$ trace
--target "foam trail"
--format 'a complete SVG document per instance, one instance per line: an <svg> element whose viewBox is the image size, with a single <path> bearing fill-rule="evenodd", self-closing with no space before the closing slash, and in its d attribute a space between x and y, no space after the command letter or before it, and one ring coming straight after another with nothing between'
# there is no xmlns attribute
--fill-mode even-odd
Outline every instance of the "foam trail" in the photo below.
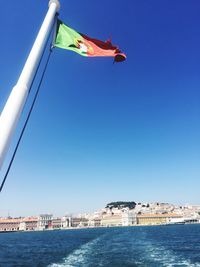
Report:
<svg viewBox="0 0 200 267"><path fill-rule="evenodd" d="M163 240L159 241L149 238L145 232L131 232L135 234L130 235L130 231L128 231L121 233L119 229L118 231L112 231L112 236L110 233L102 235L81 246L75 250L66 257L62 259L61 263L55 263L48 266L51 267L78 267L82 266L86 267L97 266L131 266L150 267L148 266L157 267L200 267L200 263L194 263L184 254L177 252L173 248L169 247L165 244L163 244Z"/></svg>
<svg viewBox="0 0 200 267"><path fill-rule="evenodd" d="M95 239L85 244L84 244L79 248L75 250L65 258L64 257L61 263L54 263L49 265L48 267L66 267L83 266L87 266L87 261L89 261L92 253L93 247L98 242L100 238L99 237Z"/></svg>
<svg viewBox="0 0 200 267"><path fill-rule="evenodd" d="M146 256L147 260L150 260L160 265L158 266L169 267L179 266L182 267L200 267L200 263L191 263L191 261L183 258L181 256L177 255L171 251L167 249L163 246L157 246L149 242L147 242L145 248L146 246L145 252L146 250Z"/></svg>

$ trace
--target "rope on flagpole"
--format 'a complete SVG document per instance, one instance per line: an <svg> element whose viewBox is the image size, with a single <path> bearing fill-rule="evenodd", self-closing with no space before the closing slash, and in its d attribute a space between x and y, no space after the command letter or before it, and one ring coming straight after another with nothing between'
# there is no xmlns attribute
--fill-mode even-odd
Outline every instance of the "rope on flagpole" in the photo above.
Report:
<svg viewBox="0 0 200 267"><path fill-rule="evenodd" d="M31 115L33 109L37 98L41 87L46 70L53 50L52 49L52 43L51 43L48 56L39 82L35 95L26 119L24 125L22 129L18 140L11 158L7 169L0 187L0 193L1 193L11 168L14 160L20 143L27 125ZM42 55L38 66L34 77L30 87L29 94L31 90L35 79L40 66L46 49L50 38L51 34L50 34L45 46L45 48ZM54 24L54 26L57 20L57 15L56 13ZM55 30L53 25L52 30L54 29Z"/></svg>

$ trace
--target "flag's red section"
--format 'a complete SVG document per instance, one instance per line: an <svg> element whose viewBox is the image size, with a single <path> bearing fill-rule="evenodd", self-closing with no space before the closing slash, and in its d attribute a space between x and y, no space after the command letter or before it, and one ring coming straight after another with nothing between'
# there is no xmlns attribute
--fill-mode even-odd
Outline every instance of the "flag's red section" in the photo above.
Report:
<svg viewBox="0 0 200 267"><path fill-rule="evenodd" d="M114 57L116 62L120 62L125 60L126 59L126 55L122 53L121 52L116 46L112 45L111 41L109 40L105 42L102 41L97 39L91 38L83 34L81 34L84 39L83 44L82 42L78 44L81 46L81 43L87 47L87 55L92 57L93 56L112 56Z"/></svg>

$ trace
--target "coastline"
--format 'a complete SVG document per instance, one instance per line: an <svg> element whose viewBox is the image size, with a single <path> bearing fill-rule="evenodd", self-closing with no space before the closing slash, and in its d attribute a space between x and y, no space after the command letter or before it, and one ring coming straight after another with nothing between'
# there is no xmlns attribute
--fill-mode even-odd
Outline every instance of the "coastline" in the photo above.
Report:
<svg viewBox="0 0 200 267"><path fill-rule="evenodd" d="M31 230L26 230L4 231L0 231L0 234L11 233L20 233L37 232L41 232L58 231L62 231L75 230L93 229L103 229L124 228L141 227L153 227L158 226L156 227L163 226L175 226L196 225L200 225L200 223L194 222L196 223L176 223L158 224L138 224L126 226L93 226L77 227L59 228L38 230L39 229Z"/></svg>

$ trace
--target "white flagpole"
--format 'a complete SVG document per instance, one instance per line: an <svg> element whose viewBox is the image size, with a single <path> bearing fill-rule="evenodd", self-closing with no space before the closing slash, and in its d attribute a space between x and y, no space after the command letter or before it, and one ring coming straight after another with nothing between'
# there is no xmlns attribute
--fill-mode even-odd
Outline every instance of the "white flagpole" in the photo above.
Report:
<svg viewBox="0 0 200 267"><path fill-rule="evenodd" d="M19 119L27 97L32 82L37 68L48 37L52 28L55 16L57 11L59 10L60 6L59 0L49 0L49 8L45 18L41 27L31 50L17 83L13 88L10 95L0 116L0 168L1 168L13 133L17 125Z"/></svg>

